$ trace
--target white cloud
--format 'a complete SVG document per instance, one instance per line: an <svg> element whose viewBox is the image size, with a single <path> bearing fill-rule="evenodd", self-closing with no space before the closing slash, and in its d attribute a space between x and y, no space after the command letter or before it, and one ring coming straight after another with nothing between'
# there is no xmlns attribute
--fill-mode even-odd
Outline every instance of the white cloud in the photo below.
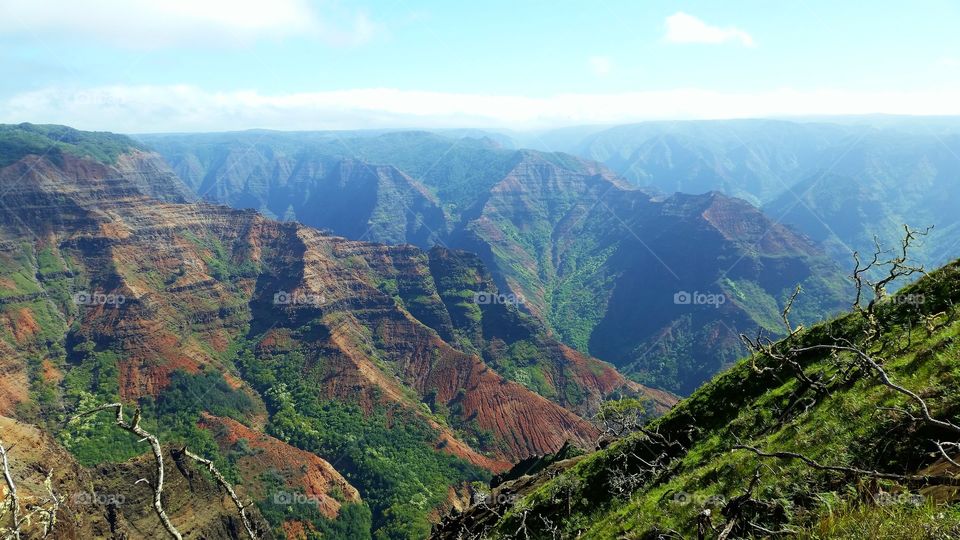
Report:
<svg viewBox="0 0 960 540"><path fill-rule="evenodd" d="M745 31L732 27L723 28L709 25L698 18L682 12L678 12L666 18L666 41L672 43L695 43L718 44L730 42L740 42L743 46L751 47L755 45L753 38Z"/></svg>
<svg viewBox="0 0 960 540"><path fill-rule="evenodd" d="M371 40L377 27L364 12L329 8L322 15L306 0L70 0L0 0L0 34L22 35L51 41L64 38L106 43L110 45L141 49L186 45L232 45L262 38L279 38L293 36L308 36L336 45L355 45Z"/></svg>
<svg viewBox="0 0 960 540"><path fill-rule="evenodd" d="M779 90L770 92L724 93L693 89L605 94L562 94L541 98L500 95L438 93L381 88L277 95L266 95L253 91L211 92L192 86L109 86L82 90L54 88L26 92L0 101L0 122L64 123L78 128L124 132L207 131L265 128L297 130L423 127L490 127L535 128L594 123L617 123L661 119L694 119L883 113L888 114L949 115L960 114L956 90L945 89L911 93L889 92L862 93L834 90L812 91Z"/></svg>
<svg viewBox="0 0 960 540"><path fill-rule="evenodd" d="M588 59L588 63L591 70L594 74L601 77L609 75L613 68L613 62L609 57L603 56L593 56Z"/></svg>

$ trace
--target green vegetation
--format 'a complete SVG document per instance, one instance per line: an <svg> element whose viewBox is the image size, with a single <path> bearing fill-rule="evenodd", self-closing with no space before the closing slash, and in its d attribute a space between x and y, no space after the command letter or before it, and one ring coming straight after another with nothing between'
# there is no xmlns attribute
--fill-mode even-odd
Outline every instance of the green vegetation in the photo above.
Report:
<svg viewBox="0 0 960 540"><path fill-rule="evenodd" d="M158 436L164 444L185 445L195 452L213 459L227 477L235 481L238 477L227 461L222 458L210 433L197 427L197 422L204 411L241 420L255 408L248 396L230 387L218 373L189 374L177 371L171 378L171 383L157 399L144 398L137 404L141 408L144 428ZM103 404L120 402L119 387L118 354L112 351L94 351L91 343L87 342L74 348L73 361L79 363L68 371L64 380L64 397L70 413L62 419L91 410ZM140 455L145 451L144 446L127 432L115 427L113 417L108 413L75 419L57 434L62 443L85 465L94 465L105 462L119 463Z"/></svg>
<svg viewBox="0 0 960 540"><path fill-rule="evenodd" d="M551 325L560 335L563 341L583 352L588 352L590 338L596 326L603 317L607 306L607 295L612 286L613 281L606 273L606 262L615 251L617 246L610 246L603 249L596 249L596 240L588 237L582 241L574 244L567 250L561 267L557 273L561 275L553 282L548 283L550 308L548 318Z"/></svg>
<svg viewBox="0 0 960 540"><path fill-rule="evenodd" d="M273 531L277 538L285 537L282 525L285 521L292 520L310 523L313 530L307 529L307 540L335 539L352 540L367 540L371 538L371 509L364 503L348 503L342 504L336 519L332 520L321 514L316 504L301 492L289 493L289 489L278 472L271 470L264 474L261 480L267 492L273 494L282 493L290 497L271 498L258 502L257 506L264 518L275 527Z"/></svg>
<svg viewBox="0 0 960 540"><path fill-rule="evenodd" d="M79 131L65 126L55 125L39 125L24 123L16 125L0 125L0 167L5 167L30 154L45 156L55 162L59 161L63 153L81 157L87 157L106 164L113 164L120 155L133 149L141 149L140 145L128 137L111 133Z"/></svg>
<svg viewBox="0 0 960 540"><path fill-rule="evenodd" d="M445 504L449 486L489 478L488 473L450 455L435 451L433 446L439 435L424 420L403 409L378 406L366 411L355 405L318 398L314 368L308 367L304 355L297 351L276 355L265 353L254 355L250 347L240 349L237 362L244 375L265 398L271 415L268 430L273 436L328 459L357 488L372 511L372 524L375 538L419 538L429 534L430 524L426 516L432 509Z"/></svg>
<svg viewBox="0 0 960 540"><path fill-rule="evenodd" d="M769 452L795 452L823 464L910 475L937 463L936 475L958 473L942 460L930 440L956 440L898 410L919 416L916 401L885 386L848 353L833 354L813 348L799 356L805 377L826 385L821 392L803 383L790 366L764 354L745 359L701 388L663 417L649 422L644 433L635 433L581 460L554 478L543 478L515 504L503 509L505 516L496 523L492 537L511 538L524 521L532 538L551 538L546 522L558 526L560 536L589 538L654 537L661 534L695 538L704 509L711 509L718 532L737 511L767 530L785 530L796 538L948 538L960 533L960 516L954 491L865 475L814 469L797 459L767 459L735 446L745 445ZM898 301L898 296L877 306L882 333L868 352L886 359L882 367L894 382L924 397L934 417L952 420L960 409L960 309L960 261L942 269L901 292L902 297L923 299L922 305ZM805 330L777 347L804 350L833 343L859 343L871 326L859 312ZM761 530L735 521L738 536L765 537ZM733 511L729 503L747 492L752 503ZM667 459L651 469L631 459L634 454L648 464Z"/></svg>
<svg viewBox="0 0 960 540"><path fill-rule="evenodd" d="M218 281L228 282L241 278L255 277L259 273L259 269L253 261L246 257L236 256L228 251L227 246L224 246L222 241L214 236L210 235L199 237L189 232L185 232L183 236L204 250L204 262L211 276Z"/></svg>
<svg viewBox="0 0 960 540"><path fill-rule="evenodd" d="M202 371L197 374L190 374L178 370L173 375L169 384L165 389L158 403L158 412L162 414L188 412L199 413L202 409L217 416L234 418L242 423L246 415L255 410L254 404L248 395L231 387L220 374Z"/></svg>

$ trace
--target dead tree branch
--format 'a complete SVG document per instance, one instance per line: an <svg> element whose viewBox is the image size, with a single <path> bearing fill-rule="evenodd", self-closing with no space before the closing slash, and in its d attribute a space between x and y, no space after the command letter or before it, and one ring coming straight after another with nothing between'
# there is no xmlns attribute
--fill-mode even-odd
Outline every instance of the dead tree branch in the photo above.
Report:
<svg viewBox="0 0 960 540"><path fill-rule="evenodd" d="M259 538L247 514L247 506L242 502L232 486L219 471L211 461L191 452L185 446L181 452L191 459L205 466L217 482L228 494L237 508L246 531L252 540L258 540Z"/></svg>
<svg viewBox="0 0 960 540"><path fill-rule="evenodd" d="M940 420L933 417L925 400L916 393L892 381L889 375L876 359L862 349L851 344L843 345L817 345L796 349L796 351L801 352L824 349L834 351L847 352L853 354L862 364L879 377L882 385L909 398L918 405L922 415L921 419L929 424L952 432L960 436L960 426L948 421Z"/></svg>
<svg viewBox="0 0 960 540"><path fill-rule="evenodd" d="M153 489L153 507L159 519L171 537L177 540L182 540L182 535L172 523L164 510L162 502L162 494L164 482L164 466L162 448L157 437L149 433L139 426L141 414L139 407L135 412L132 421L128 424L123 417L123 405L118 403L104 405L83 413L73 418L78 418L87 416L111 409L115 411L115 421L117 426L139 437L150 444L156 462L157 478L155 485L145 478L138 480L134 484L145 483Z"/></svg>
<svg viewBox="0 0 960 540"><path fill-rule="evenodd" d="M12 528L8 530L4 528L5 538L12 538L19 540L21 532L20 503L16 485L13 479L10 469L7 450L0 441L0 460L2 460L3 471L8 490L9 505L11 514Z"/></svg>
<svg viewBox="0 0 960 540"><path fill-rule="evenodd" d="M723 513L728 516L728 520L718 536L716 540L726 540L733 531L738 522L742 517L743 510L746 503L751 500L753 491L755 490L760 480L760 470L757 469L748 486L743 494L731 500L723 509Z"/></svg>
<svg viewBox="0 0 960 540"><path fill-rule="evenodd" d="M798 333L803 329L802 325L795 328L792 325L789 320L789 315L797 298L803 290L799 283L790 297L781 313L781 317L789 337L792 337Z"/></svg>
<svg viewBox="0 0 960 540"><path fill-rule="evenodd" d="M909 252L920 237L926 236L933 227L928 227L923 231L911 229L908 225L903 225L904 234L900 242L899 251L895 252L883 249L878 238L874 238L875 249L869 262L865 263L861 260L859 252L853 252L855 267L852 274L856 292L853 308L861 315L868 324L866 337L869 341L879 338L881 333L881 326L876 314L876 307L887 295L887 286L899 280L909 278L917 274L926 275L923 265L910 264ZM885 275L879 279L871 279L870 274L882 268L886 268ZM871 296L867 301L866 307L863 306L865 288L870 291ZM887 254L891 258L883 259Z"/></svg>
<svg viewBox="0 0 960 540"><path fill-rule="evenodd" d="M801 454L793 452L764 452L754 447L746 445L733 445L732 450L747 450L762 458L773 458L785 460L798 460L816 470L849 474L896 481L919 486L931 486L935 485L960 487L960 478L945 476L915 475L904 475L844 466L830 465L825 465Z"/></svg>
<svg viewBox="0 0 960 540"><path fill-rule="evenodd" d="M43 539L48 536L57 522L57 515L61 501L54 492L52 480L53 474L52 469L47 472L44 482L44 484L51 501L51 508L47 509L41 506L38 510L46 515L44 522L44 528Z"/></svg>

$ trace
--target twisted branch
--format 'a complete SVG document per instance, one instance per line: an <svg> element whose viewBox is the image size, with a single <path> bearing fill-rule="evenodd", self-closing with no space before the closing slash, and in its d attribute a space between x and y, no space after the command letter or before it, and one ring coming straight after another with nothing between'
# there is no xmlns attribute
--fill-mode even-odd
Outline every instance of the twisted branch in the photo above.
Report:
<svg viewBox="0 0 960 540"><path fill-rule="evenodd" d="M5 480L8 487L8 499L9 497L12 516L12 529L9 530L9 534L5 538L12 538L19 540L21 531L20 504L16 485L14 481L10 470L7 450L0 441L0 460L2 460L3 471Z"/></svg>
<svg viewBox="0 0 960 540"><path fill-rule="evenodd" d="M259 540L258 536L255 532L253 526L246 513L247 507L242 502L230 483L224 477L215 466L212 461L204 458L191 452L184 446L182 453L195 461L205 466L217 482L228 494L236 506L240 515L246 531L252 540Z"/></svg>
<svg viewBox="0 0 960 540"><path fill-rule="evenodd" d="M892 381L885 369L869 354L862 349L851 344L843 345L833 345L815 345L794 350L798 352L827 349L833 351L848 352L854 354L861 363L878 375L882 384L898 393L907 396L919 406L922 415L921 419L930 424L947 430L960 435L960 426L948 421L937 419L932 416L928 405L925 400L916 393Z"/></svg>
<svg viewBox="0 0 960 540"><path fill-rule="evenodd" d="M799 453L781 451L768 453L751 446L738 444L733 446L732 450L747 450L763 458L773 458L787 460L799 460L808 466L817 470L858 475L881 479L892 480L910 484L923 486L938 485L960 487L960 478L945 476L913 475L904 475L844 466L822 464Z"/></svg>
<svg viewBox="0 0 960 540"><path fill-rule="evenodd" d="M133 419L129 424L123 419L123 404L117 403L104 405L80 414L71 420L111 409L115 410L115 422L117 426L141 438L141 441L146 441L150 444L156 462L157 472L157 481L155 486L146 477L136 481L135 484L145 483L153 489L153 507L159 519L170 536L176 540L182 540L182 535L172 523L164 510L162 502L162 493L164 481L164 467L162 449L158 438L139 427L141 416L140 408L136 409Z"/></svg>

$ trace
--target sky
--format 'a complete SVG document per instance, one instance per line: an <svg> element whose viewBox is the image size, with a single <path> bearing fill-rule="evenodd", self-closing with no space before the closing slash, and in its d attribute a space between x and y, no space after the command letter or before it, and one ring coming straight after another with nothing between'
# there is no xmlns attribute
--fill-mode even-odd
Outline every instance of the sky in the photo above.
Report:
<svg viewBox="0 0 960 540"><path fill-rule="evenodd" d="M80 128L133 133L251 129L330 129L472 127L530 129L649 120L857 114L960 115L960 2L941 0L886 1L760 0L699 1L621 0L486 0L482 2L391 0L351 2L331 0L0 0L0 123L61 123Z"/></svg>

